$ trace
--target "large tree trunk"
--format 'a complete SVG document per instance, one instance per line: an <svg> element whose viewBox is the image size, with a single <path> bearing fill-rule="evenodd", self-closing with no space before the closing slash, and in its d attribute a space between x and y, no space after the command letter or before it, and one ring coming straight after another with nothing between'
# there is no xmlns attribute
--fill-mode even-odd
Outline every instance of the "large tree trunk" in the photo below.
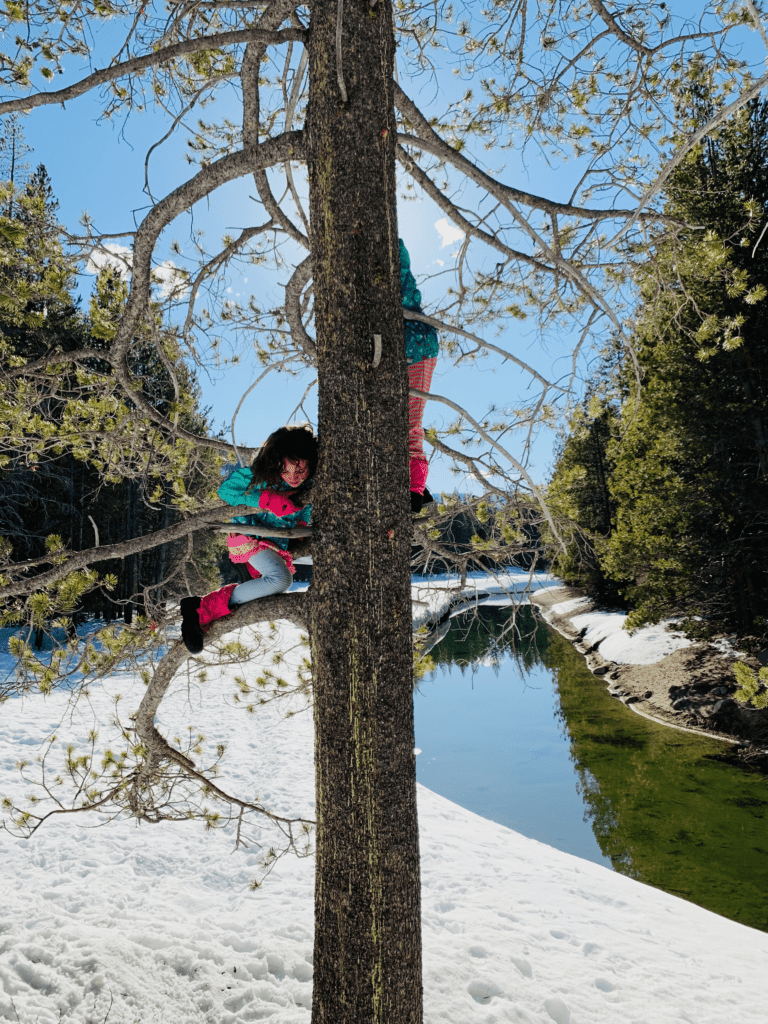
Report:
<svg viewBox="0 0 768 1024"><path fill-rule="evenodd" d="M407 380L400 301L395 176L393 89L394 35L390 1L345 0L343 12L343 76L349 100L343 104L338 83L335 39L337 3L320 0L311 5L310 86L307 122L312 256L318 352L320 468L317 479L311 612L316 742L317 838L313 1024L416 1024L422 1020L419 861L415 792L409 555L411 539L407 444ZM382 338L381 365L373 368L374 334Z"/></svg>

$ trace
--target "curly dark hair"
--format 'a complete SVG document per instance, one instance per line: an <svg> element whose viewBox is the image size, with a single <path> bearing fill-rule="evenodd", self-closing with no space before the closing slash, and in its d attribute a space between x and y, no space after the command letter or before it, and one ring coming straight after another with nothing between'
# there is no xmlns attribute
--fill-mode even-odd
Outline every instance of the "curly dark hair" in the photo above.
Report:
<svg viewBox="0 0 768 1024"><path fill-rule="evenodd" d="M298 460L306 460L309 468L309 474L306 482L296 489L298 493L309 486L317 468L318 454L318 442L311 429L305 426L284 426L275 431L269 436L251 465L252 479L245 493L254 487L266 483L270 486L279 486L282 482L282 472L285 459Z"/></svg>

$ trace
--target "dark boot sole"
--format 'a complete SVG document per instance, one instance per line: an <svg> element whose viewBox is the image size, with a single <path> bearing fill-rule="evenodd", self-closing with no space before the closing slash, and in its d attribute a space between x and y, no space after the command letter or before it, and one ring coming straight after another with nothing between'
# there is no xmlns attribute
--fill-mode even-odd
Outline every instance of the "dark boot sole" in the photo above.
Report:
<svg viewBox="0 0 768 1024"><path fill-rule="evenodd" d="M199 597L194 596L181 599L180 608L182 615L182 639L188 651L193 654L201 652L204 645L204 634L199 622L198 611L201 601Z"/></svg>

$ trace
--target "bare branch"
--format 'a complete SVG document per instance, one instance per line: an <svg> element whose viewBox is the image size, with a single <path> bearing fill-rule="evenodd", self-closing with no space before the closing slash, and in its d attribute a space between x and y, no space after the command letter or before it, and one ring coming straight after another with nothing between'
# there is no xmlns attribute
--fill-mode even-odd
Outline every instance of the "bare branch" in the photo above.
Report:
<svg viewBox="0 0 768 1024"><path fill-rule="evenodd" d="M747 7L748 7L754 23L760 34L763 44L768 52L768 34L759 13L752 0L746 0ZM768 60L768 54L765 59Z"/></svg>
<svg viewBox="0 0 768 1024"><path fill-rule="evenodd" d="M569 394L571 389L561 387L548 381L530 366L508 351L469 332L462 328L448 324L434 317L403 308L403 317L407 319L428 323L440 330L455 334L475 342L478 346L500 354L505 361L509 360L515 363L545 386Z"/></svg>
<svg viewBox="0 0 768 1024"><path fill-rule="evenodd" d="M182 330L183 335L188 341L194 317L194 307L198 292L203 282L216 270L233 256L252 238L269 230L273 225L273 221L271 220L262 225L243 229L237 239L233 240L228 246L200 268L194 279L187 302L187 313Z"/></svg>
<svg viewBox="0 0 768 1024"><path fill-rule="evenodd" d="M151 775L152 771L164 757L179 763L186 770L196 772L194 764L184 754L172 747L158 731L155 725L155 717L172 679L189 654L182 641L178 641L160 661L147 687L134 720L136 733L147 752L148 763L145 775ZM232 630L258 622L285 619L303 628L308 629L307 595L299 593L275 595L239 606L228 616L213 623L204 636L204 646L208 646ZM265 809L259 808L262 812L271 816ZM211 780L201 777L207 783Z"/></svg>
<svg viewBox="0 0 768 1024"><path fill-rule="evenodd" d="M451 448L434 435L425 431L425 440L434 448L444 454L456 460L464 463L472 474L478 481L488 492L496 494L501 497L507 498L507 492L489 482L480 472L477 467L476 460L471 457Z"/></svg>
<svg viewBox="0 0 768 1024"><path fill-rule="evenodd" d="M429 196L466 235L473 236L499 251L509 259L517 259L544 273L553 274L553 269L530 255L506 245L492 233L483 230L470 222L463 215L441 190L437 188L432 180L401 145L397 145L396 152L398 159L403 166Z"/></svg>
<svg viewBox="0 0 768 1024"><path fill-rule="evenodd" d="M601 0L589 0L590 4L595 11L602 19L610 29L614 35L636 52L650 58L652 51L623 30L614 17L610 14Z"/></svg>
<svg viewBox="0 0 768 1024"><path fill-rule="evenodd" d="M241 70L241 80L243 99L243 145L258 143L259 116L259 78L262 56L266 47L252 44L247 47ZM254 180L259 197L272 220L281 226L291 238L304 248L309 248L308 239L293 222L282 209L273 194L265 171L257 166L253 171ZM290 11L290 5L285 3L271 4L259 21L269 25L278 24Z"/></svg>
<svg viewBox="0 0 768 1024"><path fill-rule="evenodd" d="M670 176L692 149L708 135L712 130L725 121L751 99L759 95L768 83L768 73L759 79L729 104L724 107L702 127L692 134L678 147L673 158L669 160L652 184L643 194L638 202L637 210L620 230L607 244L609 248L614 246L643 215L641 211L659 193Z"/></svg>
<svg viewBox="0 0 768 1024"><path fill-rule="evenodd" d="M290 326L293 339L301 346L310 358L316 358L316 344L306 331L304 326L301 308L301 294L304 288L310 280L312 274L311 259L308 255L295 269L285 288L285 307L286 317Z"/></svg>
<svg viewBox="0 0 768 1024"><path fill-rule="evenodd" d="M288 132L257 145L250 145L201 169L198 174L166 196L155 205L144 220L136 233L133 252L131 289L112 349L113 366L119 360L124 359L139 323L147 308L151 283L151 266L154 247L162 230L178 216L222 185L261 168L292 158L304 157L304 138L302 132ZM166 422L153 409L151 417L159 422Z"/></svg>
<svg viewBox="0 0 768 1024"><path fill-rule="evenodd" d="M239 524L217 522L209 525L217 532L234 533L258 537L291 539L312 538L314 530L310 527L301 527L278 529L272 529L265 527L250 527Z"/></svg>

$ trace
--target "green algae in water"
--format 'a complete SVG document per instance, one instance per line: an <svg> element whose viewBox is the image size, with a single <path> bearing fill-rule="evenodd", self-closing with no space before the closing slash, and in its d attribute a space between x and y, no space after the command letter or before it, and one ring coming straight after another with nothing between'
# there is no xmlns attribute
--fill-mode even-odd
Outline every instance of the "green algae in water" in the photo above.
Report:
<svg viewBox="0 0 768 1024"><path fill-rule="evenodd" d="M553 671L560 700L561 725L567 732L585 806L600 848L618 871L742 923L768 932L768 778L715 759L730 748L727 744L657 724L639 716L607 694L604 683L596 680L570 643L552 632L546 647L540 647L544 663Z"/></svg>

